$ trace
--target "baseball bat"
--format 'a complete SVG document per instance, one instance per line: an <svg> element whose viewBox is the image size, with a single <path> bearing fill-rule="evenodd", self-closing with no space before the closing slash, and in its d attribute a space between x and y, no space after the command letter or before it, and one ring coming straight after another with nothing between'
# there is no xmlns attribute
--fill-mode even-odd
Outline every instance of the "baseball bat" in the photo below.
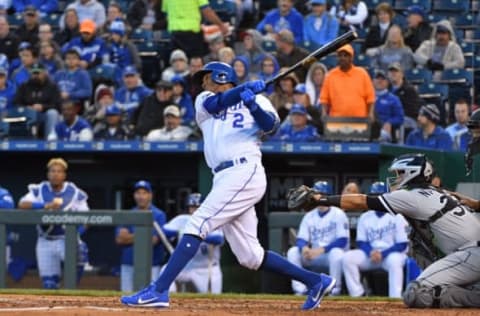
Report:
<svg viewBox="0 0 480 316"><path fill-rule="evenodd" d="M169 243L168 239L161 228L158 224L157 222L153 221L153 226L156 231L158 234L162 243L163 244L170 255L173 253L174 249L170 242Z"/></svg>
<svg viewBox="0 0 480 316"><path fill-rule="evenodd" d="M326 56L335 51L346 44L350 43L358 37L357 33L354 31L349 31L345 33L319 48L310 54L300 61L295 64L284 71L278 74L274 77L266 81L265 84L268 85L274 83L292 72L296 70L300 67L307 67L316 61Z"/></svg>

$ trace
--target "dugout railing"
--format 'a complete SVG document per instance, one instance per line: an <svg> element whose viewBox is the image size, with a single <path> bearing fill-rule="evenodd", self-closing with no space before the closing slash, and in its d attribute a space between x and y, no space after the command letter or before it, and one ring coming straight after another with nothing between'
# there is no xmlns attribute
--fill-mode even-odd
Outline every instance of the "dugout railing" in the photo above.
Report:
<svg viewBox="0 0 480 316"><path fill-rule="evenodd" d="M76 284L77 250L78 240L77 227L80 225L93 226L114 226L133 225L135 230L133 247L134 267L134 289L139 290L151 281L151 274L152 248L151 246L153 219L151 212L109 211L67 212L43 211L9 210L2 210L0 213L0 259L0 288L6 288L6 272L7 272L6 261L7 225L64 225L65 229L65 257L63 275L63 280L64 288L69 289L76 289Z"/></svg>

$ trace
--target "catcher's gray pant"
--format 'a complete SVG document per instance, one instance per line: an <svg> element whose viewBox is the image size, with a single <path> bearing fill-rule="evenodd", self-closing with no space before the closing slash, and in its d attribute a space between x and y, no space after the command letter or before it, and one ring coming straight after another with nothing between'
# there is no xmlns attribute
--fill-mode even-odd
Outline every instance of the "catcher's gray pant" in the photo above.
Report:
<svg viewBox="0 0 480 316"><path fill-rule="evenodd" d="M410 307L480 307L480 290L474 286L480 284L480 247L472 242L470 246L465 247L435 262L425 269L416 280L410 283L405 292L403 298L406 305Z"/></svg>

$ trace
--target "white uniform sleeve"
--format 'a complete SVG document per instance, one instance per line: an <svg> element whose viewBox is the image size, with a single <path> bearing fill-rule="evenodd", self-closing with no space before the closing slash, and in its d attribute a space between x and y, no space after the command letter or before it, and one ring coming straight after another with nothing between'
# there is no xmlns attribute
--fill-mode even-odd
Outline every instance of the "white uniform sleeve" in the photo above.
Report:
<svg viewBox="0 0 480 316"><path fill-rule="evenodd" d="M276 118L279 119L278 113L277 112L273 106L271 102L268 98L263 95L257 93L255 101L264 111L273 113L274 115L275 113Z"/></svg>
<svg viewBox="0 0 480 316"><path fill-rule="evenodd" d="M92 141L93 137L93 133L91 129L89 128L85 128L81 130L79 134L79 141Z"/></svg>
<svg viewBox="0 0 480 316"><path fill-rule="evenodd" d="M363 213L359 218L357 225L357 231L356 240L359 241L363 241L367 242L368 240L366 232L365 222L366 216L367 213Z"/></svg>
<svg viewBox="0 0 480 316"><path fill-rule="evenodd" d="M205 100L209 97L214 95L214 93L210 91L203 91L196 97L195 102L196 120L198 125L200 126L202 122L206 120L211 117L211 114L205 109L204 104L203 106Z"/></svg>
<svg viewBox="0 0 480 316"><path fill-rule="evenodd" d="M43 202L41 199L39 193L38 195L39 189L39 185L35 184L30 184L28 187L28 193L21 197L20 201L18 202L33 202L31 203L38 202Z"/></svg>
<svg viewBox="0 0 480 316"><path fill-rule="evenodd" d="M182 215L178 215L165 224L164 227L166 229L176 231L181 231L186 225L188 221L188 217L190 216Z"/></svg>
<svg viewBox="0 0 480 316"><path fill-rule="evenodd" d="M82 190L77 188L78 192L77 193L76 199L73 204L71 210L76 211L86 211L90 210L88 203L87 204L88 199L88 195Z"/></svg>
<svg viewBox="0 0 480 316"><path fill-rule="evenodd" d="M337 209L337 214L336 218L337 222L336 231L336 239L345 237L349 239L350 234L349 229L349 222L347 217L344 211L340 209Z"/></svg>
<svg viewBox="0 0 480 316"><path fill-rule="evenodd" d="M388 193L383 194L378 198L382 204L388 212L394 215L398 213L402 214L408 217L414 217L412 216L418 208L416 196L413 192L405 190L399 190Z"/></svg>
<svg viewBox="0 0 480 316"><path fill-rule="evenodd" d="M368 9L366 5L362 0L358 4L356 14L352 15L349 14L345 15L345 19L348 23L353 24L360 24L364 22L368 16Z"/></svg>
<svg viewBox="0 0 480 316"><path fill-rule="evenodd" d="M309 224L309 218L310 218L309 214L311 214L310 212L306 214L305 215L300 224L299 229L297 234L297 238L300 238L308 242L310 241Z"/></svg>
<svg viewBox="0 0 480 316"><path fill-rule="evenodd" d="M395 216L396 233L395 231L395 242L398 243L408 242L408 237L407 232L408 226L408 222L404 219L402 215L399 214Z"/></svg>

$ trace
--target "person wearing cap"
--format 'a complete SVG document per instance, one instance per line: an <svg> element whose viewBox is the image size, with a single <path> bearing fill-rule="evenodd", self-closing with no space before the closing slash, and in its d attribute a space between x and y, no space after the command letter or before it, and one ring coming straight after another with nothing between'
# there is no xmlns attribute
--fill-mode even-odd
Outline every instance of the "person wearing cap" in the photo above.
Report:
<svg viewBox="0 0 480 316"><path fill-rule="evenodd" d="M454 111L455 119L455 123L451 124L445 128L446 132L450 135L454 144L454 150L458 150L464 152L466 151L472 137L468 129L467 124L470 119L470 104L464 99L460 99L455 102Z"/></svg>
<svg viewBox="0 0 480 316"><path fill-rule="evenodd" d="M257 24L256 29L264 35L273 35L283 30L288 30L292 32L294 38L293 43L300 44L302 43L304 38L303 29L304 29L303 22L303 17L294 7L294 0L278 0L278 7L269 11L261 21Z"/></svg>
<svg viewBox="0 0 480 316"><path fill-rule="evenodd" d="M310 142L319 140L316 128L308 124L308 117L307 110L304 105L298 104L293 104L290 110L289 114L290 120L281 125L278 131L271 139L272 140L296 142Z"/></svg>
<svg viewBox="0 0 480 316"><path fill-rule="evenodd" d="M47 170L47 180L39 183L32 183L28 185L28 192L20 198L18 205L19 209L27 211L29 210L33 211L40 210L52 212L52 214L67 214L63 212L84 212L89 211L88 199L88 195L71 181L67 181L67 172L70 165L62 158L56 157L49 160L46 166ZM36 244L36 256L39 275L40 275L43 288L48 289L58 289L60 285L61 275L62 270L61 267L65 257L65 227L62 225L55 225L38 225L37 230L38 236ZM80 238L82 234L86 231L86 227L82 225L78 227L78 240L77 281L79 281L85 264L88 263L88 249L86 245Z"/></svg>
<svg viewBox="0 0 480 316"><path fill-rule="evenodd" d="M277 48L275 53L278 63L280 67L289 67L304 59L305 57L309 55L309 52L305 49L296 45L294 39L293 34L290 30L284 29L276 33L275 40ZM300 82L304 82L306 75L308 69L304 67L298 67L294 72Z"/></svg>
<svg viewBox="0 0 480 316"><path fill-rule="evenodd" d="M417 64L425 67L435 72L434 75L434 79L440 79L441 74L440 71L447 69L464 68L465 62L463 52L460 46L457 42L451 23L447 20L440 20L435 26L432 33L432 38L424 41L416 51L414 57Z"/></svg>
<svg viewBox="0 0 480 316"><path fill-rule="evenodd" d="M120 107L115 104L110 104L112 105L107 106L105 112L105 123L104 127L95 132L94 137L95 140L117 140L115 141L128 140L131 136L131 132L128 128L122 121L122 111Z"/></svg>
<svg viewBox="0 0 480 316"><path fill-rule="evenodd" d="M245 56L251 66L251 72L255 73L260 71L260 60L266 53L262 46L263 38L260 32L255 29L247 29L243 35L243 40L242 38L243 46L236 47L236 54Z"/></svg>
<svg viewBox="0 0 480 316"><path fill-rule="evenodd" d="M192 133L192 129L190 127L181 125L181 115L180 108L176 105L168 105L163 112L164 123L164 127L159 129L155 129L150 131L145 138L145 141L183 141L187 140Z"/></svg>
<svg viewBox="0 0 480 316"><path fill-rule="evenodd" d="M407 46L411 48L414 53L423 41L430 39L432 32L432 28L426 19L427 18L427 14L424 9L421 5L413 5L407 8L407 27L404 33L405 42Z"/></svg>
<svg viewBox="0 0 480 316"><path fill-rule="evenodd" d="M102 62L105 55L108 56L108 52L107 47L104 41L96 35L96 23L92 20L87 19L82 21L80 25L80 36L74 38L62 47L62 53L64 53L68 50L75 48L79 50L81 59L80 67L84 69L89 69L93 68L98 65Z"/></svg>
<svg viewBox="0 0 480 316"><path fill-rule="evenodd" d="M131 124L134 126L135 134L142 137L146 136L151 130L163 128L164 124L163 112L165 108L173 103L173 86L171 82L161 80L156 83L154 92L143 100L135 113Z"/></svg>
<svg viewBox="0 0 480 316"><path fill-rule="evenodd" d="M0 52L5 53L8 58L11 61L18 57L18 47L20 43L20 39L16 33L11 31L9 22L6 16L0 16Z"/></svg>
<svg viewBox="0 0 480 316"><path fill-rule="evenodd" d="M384 44L386 40L389 28L393 25L392 21L395 13L392 7L389 3L385 2L380 2L375 8L375 13L377 18L375 24L370 25L369 32L368 30L367 36L362 46L362 50L364 53L367 49L380 46Z"/></svg>
<svg viewBox="0 0 480 316"><path fill-rule="evenodd" d="M389 83L386 72L380 68L374 71L374 79L373 81L376 95L375 106L375 113L376 121L380 130L379 140L386 142L396 142L395 131L403 124L404 116L403 108L399 98L389 91Z"/></svg>
<svg viewBox="0 0 480 316"><path fill-rule="evenodd" d="M16 92L16 86L9 80L8 75L8 65L0 65L0 116L8 110L14 106L14 100Z"/></svg>
<svg viewBox="0 0 480 316"><path fill-rule="evenodd" d="M329 14L326 10L326 0L310 0L311 8L311 13L305 17L303 24L304 26L304 41L309 42L315 47L324 45L337 37L339 30L339 24L337 19Z"/></svg>
<svg viewBox="0 0 480 316"><path fill-rule="evenodd" d="M57 43L62 47L65 44L70 41L74 38L80 35L79 29L80 25L79 20L77 13L74 9L67 9L62 17L63 21L63 27L55 33L54 38Z"/></svg>
<svg viewBox="0 0 480 316"><path fill-rule="evenodd" d="M15 0L11 2L16 13L23 13L33 8L39 11L40 15L43 16L58 11L58 1L56 0Z"/></svg>
<svg viewBox="0 0 480 316"><path fill-rule="evenodd" d="M418 128L410 133L407 138L405 144L409 146L414 146L432 149L449 151L453 149L453 142L449 134L441 127L437 125L440 119L440 112L435 104L427 104L421 107L417 118Z"/></svg>
<svg viewBox="0 0 480 316"><path fill-rule="evenodd" d="M23 83L27 81L30 77L31 69L32 65L36 63L38 59L38 51L28 42L21 42L18 48L18 52L20 59L21 64L13 71L12 76L12 80L17 87L17 88Z"/></svg>
<svg viewBox="0 0 480 316"><path fill-rule="evenodd" d="M223 233L221 229L217 229L207 235L194 256L189 263L176 278L170 287L169 292L177 292L177 284L193 283L196 292L201 293L207 293L218 294L222 293L222 289L223 277L220 264L221 254L221 247L225 241ZM177 215L163 226L167 236L176 237L178 241L181 237L186 226L192 215L199 207L202 201L202 193L190 193L187 199L187 213Z"/></svg>
<svg viewBox="0 0 480 316"><path fill-rule="evenodd" d="M25 107L36 112L37 116L37 125L43 125L43 135L46 139L49 134L53 133L55 126L59 120L59 113L61 97L59 89L56 83L49 78L45 68L41 63L34 63L30 69L30 78L19 86L16 93L14 102L17 107Z"/></svg>
<svg viewBox="0 0 480 316"><path fill-rule="evenodd" d="M180 109L182 119L180 124L193 127L195 125L194 118L195 113L194 111L192 98L186 90L186 82L184 77L176 75L172 79L171 81L173 85L173 98L174 104L178 105Z"/></svg>
<svg viewBox="0 0 480 316"><path fill-rule="evenodd" d="M127 114L129 121L133 118L134 113L138 108L141 102L146 98L151 95L153 91L144 85L137 70L131 65L124 68L122 76L123 84L120 88L115 91L114 97L115 101L120 108Z"/></svg>
<svg viewBox="0 0 480 316"><path fill-rule="evenodd" d="M358 28L361 29L364 27L364 23L368 17L368 7L364 1L354 0L342 0L340 4L332 6L329 13L338 19L340 24L340 34L353 28L354 29Z"/></svg>
<svg viewBox="0 0 480 316"><path fill-rule="evenodd" d="M177 50L172 51L170 55L170 59L169 60L170 66L163 71L161 76L162 80L167 81L171 81L172 77L176 75L184 76L188 75L189 71L188 62L188 58L184 51L180 49L175 49Z"/></svg>
<svg viewBox="0 0 480 316"><path fill-rule="evenodd" d="M134 228L133 224L126 226L120 226L116 228L115 239L116 243L121 247L121 254L120 289L124 292L129 292L133 291L133 279L134 275L133 258L133 245L135 237ZM162 228L166 221L166 216L165 212L157 207L153 203L153 191L150 182L144 180L140 180L134 184L134 190L133 197L136 205L132 208L132 212L151 212L155 223ZM152 264L151 277L152 281L157 278L165 256L165 248L162 243L157 231L153 228L152 233Z"/></svg>
<svg viewBox="0 0 480 316"><path fill-rule="evenodd" d="M120 19L116 19L110 23L108 30L109 31L107 39L107 49L109 57L109 61L117 65L119 69L124 69L128 66L133 66L137 68L137 69L141 69L141 60L137 49L135 45L127 38L126 33L126 27L124 22Z"/></svg>
<svg viewBox="0 0 480 316"><path fill-rule="evenodd" d="M84 69L80 68L80 54L79 50L75 48L71 48L65 52L64 56L65 64L65 69L59 70L54 74L54 80L57 84L60 90L62 99L65 100L70 99L80 103L88 100L91 98L93 91L91 78L88 72Z"/></svg>
<svg viewBox="0 0 480 316"><path fill-rule="evenodd" d="M16 33L21 41L28 42L35 46L38 42L38 38L40 19L38 11L35 7L30 5L26 7L23 13L23 23L17 28Z"/></svg>
<svg viewBox="0 0 480 316"><path fill-rule="evenodd" d="M78 109L78 105L74 101L70 100L64 100L61 105L62 119L55 127L54 133L48 135L47 140L52 141L70 141L74 142L81 141L91 141L93 138L93 133L91 125L89 124L87 120L77 114Z"/></svg>
<svg viewBox="0 0 480 316"><path fill-rule="evenodd" d="M368 118L372 123L374 120L374 109L375 95L373 85L369 75L364 68L353 65L354 52L353 47L348 43L337 50L337 54L338 66L328 72L325 78L320 95L320 103L322 107L323 117L331 116L334 117L353 117Z"/></svg>
<svg viewBox="0 0 480 316"><path fill-rule="evenodd" d="M85 20L90 20L95 23L96 27L101 28L105 24L106 20L106 10L102 2L97 0L75 0L66 7L65 11L68 11L69 9L73 9L77 12L79 21L81 23ZM63 29L64 27L64 19L63 15L60 19L60 28Z"/></svg>

